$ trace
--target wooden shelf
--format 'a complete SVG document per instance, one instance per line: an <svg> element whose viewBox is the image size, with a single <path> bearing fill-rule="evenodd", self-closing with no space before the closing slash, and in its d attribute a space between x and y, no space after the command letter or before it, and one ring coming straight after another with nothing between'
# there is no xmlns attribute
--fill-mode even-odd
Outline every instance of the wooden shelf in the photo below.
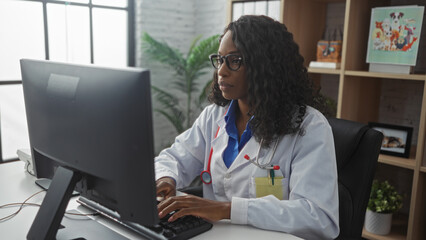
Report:
<svg viewBox="0 0 426 240"><path fill-rule="evenodd" d="M392 225L390 234L384 235L377 235L369 232L364 229L366 228L363 229L362 236L364 238L372 240L403 240L407 239L406 232L407 232L408 216L407 216L403 214L397 214L394 214L392 221Z"/></svg>
<svg viewBox="0 0 426 240"><path fill-rule="evenodd" d="M328 74L339 75L341 71L340 69L335 69L319 68L308 68L308 72L311 73Z"/></svg>
<svg viewBox="0 0 426 240"><path fill-rule="evenodd" d="M426 174L426 166L422 166L420 169L421 172L425 172Z"/></svg>
<svg viewBox="0 0 426 240"><path fill-rule="evenodd" d="M404 234L395 232L392 232L387 235L377 235L369 232L364 229L363 228L362 237L364 238L372 240L406 240L406 236Z"/></svg>
<svg viewBox="0 0 426 240"><path fill-rule="evenodd" d="M380 154L379 157L378 162L386 164L400 167L409 169L414 170L415 166L415 159L409 158L404 158Z"/></svg>
<svg viewBox="0 0 426 240"><path fill-rule="evenodd" d="M422 74L398 74L386 73L382 73L363 71L344 71L344 74L347 76L367 77L374 78L385 78L394 79L411 80L426 81L426 75Z"/></svg>

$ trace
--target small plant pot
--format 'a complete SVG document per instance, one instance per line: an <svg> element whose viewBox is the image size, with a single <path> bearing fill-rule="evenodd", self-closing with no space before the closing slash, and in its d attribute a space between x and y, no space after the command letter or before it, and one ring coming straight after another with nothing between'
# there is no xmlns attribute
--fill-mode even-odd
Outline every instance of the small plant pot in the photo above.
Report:
<svg viewBox="0 0 426 240"><path fill-rule="evenodd" d="M368 210L367 210L365 218L365 224L364 222L365 228L366 230L371 233L381 235L388 235L391 229L392 217L392 213L378 213Z"/></svg>

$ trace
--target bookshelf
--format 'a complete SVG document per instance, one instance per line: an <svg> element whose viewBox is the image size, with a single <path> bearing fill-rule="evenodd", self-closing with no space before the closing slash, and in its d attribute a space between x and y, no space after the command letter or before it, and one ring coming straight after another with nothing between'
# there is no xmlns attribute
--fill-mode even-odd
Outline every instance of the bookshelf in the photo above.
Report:
<svg viewBox="0 0 426 240"><path fill-rule="evenodd" d="M398 0L280 0L281 20L293 34L296 41L299 45L301 53L304 57L306 66L312 61L316 61L316 44L321 38L330 14L336 14L327 12L331 4L341 4L344 15L341 19L343 26L342 60L340 69L320 69L308 68L308 72L314 80L322 85L331 82L335 85L335 96L337 103L337 117L367 124L369 122L380 122L380 110L382 106L383 86L399 81L405 83L415 83L420 93L420 104L413 104L416 112L413 123L415 143L412 148L409 158L396 157L380 154L379 159L377 177L391 177L396 176L393 181L401 181L398 186L407 193L404 202L404 208L393 217L391 234L382 236L363 231L363 238L368 239L386 240L395 239L426 239L426 181L426 145L425 141L426 125L426 74L422 73L410 74L369 73L366 59L371 11L372 7L407 5L425 5L425 0L410 0L406 1ZM228 21L230 21L232 12L232 2L244 2L240 0L228 0ZM425 43L425 24L423 24L421 43ZM418 58L423 58L420 47ZM328 81L337 77L338 81Z"/></svg>

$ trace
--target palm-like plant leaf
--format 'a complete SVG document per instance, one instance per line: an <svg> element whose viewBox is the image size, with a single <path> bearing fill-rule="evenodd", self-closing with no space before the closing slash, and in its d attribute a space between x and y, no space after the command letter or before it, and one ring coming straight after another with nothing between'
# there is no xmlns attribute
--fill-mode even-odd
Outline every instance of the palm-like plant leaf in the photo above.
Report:
<svg viewBox="0 0 426 240"><path fill-rule="evenodd" d="M215 35L203 40L197 45L195 45L199 38L196 38L188 54L186 61L186 74L187 76L186 85L188 96L187 100L188 104L187 117L189 120L191 117L191 111L190 107L192 99L192 93L198 90L197 88L198 84L194 81L203 74L202 69L208 66L209 62L208 56L212 53L217 52L219 46L218 35ZM190 122L188 120L187 124L188 128L190 126Z"/></svg>
<svg viewBox="0 0 426 240"><path fill-rule="evenodd" d="M202 35L198 35L192 42L188 52L187 56L190 56L193 50L196 45L197 42L201 39Z"/></svg>
<svg viewBox="0 0 426 240"><path fill-rule="evenodd" d="M195 46L187 57L187 61L186 62L187 69L191 71L193 76L203 68L207 67L209 65L209 61L208 56L213 53L218 51L219 44L219 40L218 42L219 35L215 35L200 41L200 43L196 46Z"/></svg>
<svg viewBox="0 0 426 240"><path fill-rule="evenodd" d="M178 107L179 106L175 103L178 103L178 99L176 97L169 93L157 87L153 86L152 85L152 89L156 98L158 101L162 106L162 108L155 108L154 110L167 118L173 125L179 134L180 133L184 131L184 129L183 124L185 120L183 113Z"/></svg>
<svg viewBox="0 0 426 240"><path fill-rule="evenodd" d="M143 41L142 46L144 53L148 55L148 57L158 61L164 64L168 65L174 69L179 76L185 72L185 68L186 62L182 54L178 50L171 47L166 43L159 42L152 38L148 33L144 33L142 39Z"/></svg>
<svg viewBox="0 0 426 240"><path fill-rule="evenodd" d="M202 109L203 106L202 105L205 100L207 97L209 93L210 87L211 89L211 84L213 83L213 79L211 79L205 84L196 102L196 105L200 108L198 109Z"/></svg>
<svg viewBox="0 0 426 240"><path fill-rule="evenodd" d="M159 103L163 105L163 107L168 108L176 108L176 102L178 102L178 99L173 95L155 86L151 86L152 89L154 94L156 96L159 101Z"/></svg>
<svg viewBox="0 0 426 240"><path fill-rule="evenodd" d="M178 115L177 116L175 112L170 113L164 110L160 109L153 109L157 112L161 114L168 119L171 124L172 122L172 124L178 133L182 133L185 129L183 125L184 119L183 121L184 117L183 114Z"/></svg>
<svg viewBox="0 0 426 240"><path fill-rule="evenodd" d="M217 52L219 44L217 35L208 38L200 41L201 36L197 36L192 42L186 58L178 50L171 47L166 43L155 40L149 34L145 33L142 38L143 42L142 47L147 57L169 66L175 70L174 80L170 81L175 89L185 93L187 97L186 102L186 109L180 109L179 100L173 95L166 91L153 86L153 91L162 108L154 110L168 119L179 133L192 124L192 109L191 104L193 101L192 94L198 90L198 84L196 80L205 73L202 68L209 66L209 62L208 55ZM203 90L202 96L194 101L197 106L201 106L201 99L205 99L205 94Z"/></svg>

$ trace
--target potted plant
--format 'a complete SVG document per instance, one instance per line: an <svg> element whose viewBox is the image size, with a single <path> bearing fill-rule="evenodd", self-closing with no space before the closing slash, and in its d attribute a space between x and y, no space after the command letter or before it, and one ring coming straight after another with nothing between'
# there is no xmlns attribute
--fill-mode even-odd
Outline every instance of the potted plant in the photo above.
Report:
<svg viewBox="0 0 426 240"><path fill-rule="evenodd" d="M174 127L179 134L191 126L195 118L194 111L201 108L202 103L206 97L206 92L210 85L211 81L208 81L206 85L201 89L201 93L197 100L193 95L199 91L200 77L206 73L205 69L211 67L209 55L213 53L217 53L219 45L219 35L214 35L202 40L201 35L196 37L193 41L186 56L178 50L168 45L167 43L156 40L147 33L144 33L142 37L142 48L146 56L152 60L157 61L168 66L173 70L175 74L174 78L170 80L171 86L166 89L163 89L153 85L152 88L154 96L161 106L153 110L164 116ZM179 104L180 100L171 89L180 91L185 96L186 104Z"/></svg>
<svg viewBox="0 0 426 240"><path fill-rule="evenodd" d="M381 182L377 180L373 180L369 201L368 203L365 221L365 229L369 232L380 235L385 235L389 233L391 229L392 214L401 209L402 205L402 197L388 181Z"/></svg>

